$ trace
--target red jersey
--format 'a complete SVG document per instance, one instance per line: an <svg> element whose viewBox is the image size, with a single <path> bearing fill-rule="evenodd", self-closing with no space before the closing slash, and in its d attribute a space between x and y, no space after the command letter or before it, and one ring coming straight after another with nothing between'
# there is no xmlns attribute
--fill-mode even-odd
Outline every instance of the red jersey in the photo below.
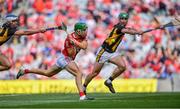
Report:
<svg viewBox="0 0 180 109"><path fill-rule="evenodd" d="M85 40L86 40L86 38L82 38L76 37L74 32L72 33L71 33L69 37L66 38L64 44L64 48L62 52L64 55L69 57L73 59L74 60L77 54L77 53L82 49L71 42L70 38L72 38L79 42L81 42Z"/></svg>

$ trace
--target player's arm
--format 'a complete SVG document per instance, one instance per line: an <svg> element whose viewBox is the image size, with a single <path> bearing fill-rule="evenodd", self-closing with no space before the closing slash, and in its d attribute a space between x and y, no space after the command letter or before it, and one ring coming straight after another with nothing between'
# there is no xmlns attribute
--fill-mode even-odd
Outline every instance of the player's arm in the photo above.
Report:
<svg viewBox="0 0 180 109"><path fill-rule="evenodd" d="M139 31L132 28L124 28L120 31L123 33L125 33L133 35L138 34L142 34L142 31Z"/></svg>
<svg viewBox="0 0 180 109"><path fill-rule="evenodd" d="M46 29L45 28L42 28L38 29L31 29L23 30L19 30L15 32L15 35L19 36L24 35L30 35L38 33L42 33L46 32Z"/></svg>
<svg viewBox="0 0 180 109"><path fill-rule="evenodd" d="M78 46L80 48L85 50L87 48L88 44L87 40L83 40L82 42L79 42L72 38L70 39L74 44L74 45Z"/></svg>

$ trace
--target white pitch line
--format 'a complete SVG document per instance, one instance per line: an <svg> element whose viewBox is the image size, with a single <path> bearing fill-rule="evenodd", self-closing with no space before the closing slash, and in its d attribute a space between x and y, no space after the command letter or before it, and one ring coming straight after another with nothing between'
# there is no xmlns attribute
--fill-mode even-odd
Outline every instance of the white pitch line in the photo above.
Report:
<svg viewBox="0 0 180 109"><path fill-rule="evenodd" d="M11 96L22 96L19 94L11 94L5 95L7 94L3 94L1 95L0 93L0 97L4 97Z"/></svg>
<svg viewBox="0 0 180 109"><path fill-rule="evenodd" d="M0 102L2 103L0 105L3 106L8 106L9 103L11 103L11 106L29 106L30 105L31 106L41 104L45 104L43 103L48 104L54 103L67 102L79 102L77 101L81 102L78 100L50 100L44 99L46 100L26 100L28 101L20 100L16 100L12 101L6 100L1 100ZM23 104L20 103L24 102L23 103Z"/></svg>

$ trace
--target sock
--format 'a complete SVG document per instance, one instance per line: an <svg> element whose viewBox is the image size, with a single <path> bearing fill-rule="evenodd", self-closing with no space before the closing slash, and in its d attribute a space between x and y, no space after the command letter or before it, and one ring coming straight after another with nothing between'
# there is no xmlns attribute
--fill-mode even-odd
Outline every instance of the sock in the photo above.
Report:
<svg viewBox="0 0 180 109"><path fill-rule="evenodd" d="M83 84L83 90L86 91L86 88Z"/></svg>
<svg viewBox="0 0 180 109"><path fill-rule="evenodd" d="M111 78L110 76L107 80L107 83L111 83L113 80L112 76Z"/></svg>
<svg viewBox="0 0 180 109"><path fill-rule="evenodd" d="M106 80L107 83L111 83L112 81L109 79Z"/></svg>
<svg viewBox="0 0 180 109"><path fill-rule="evenodd" d="M109 80L113 81L114 79L111 77L109 77Z"/></svg>
<svg viewBox="0 0 180 109"><path fill-rule="evenodd" d="M27 69L25 69L24 72L25 74L31 72Z"/></svg>
<svg viewBox="0 0 180 109"><path fill-rule="evenodd" d="M84 84L83 83L83 87L87 88L86 87L88 86Z"/></svg>
<svg viewBox="0 0 180 109"><path fill-rule="evenodd" d="M80 97L85 96L84 92L79 92Z"/></svg>

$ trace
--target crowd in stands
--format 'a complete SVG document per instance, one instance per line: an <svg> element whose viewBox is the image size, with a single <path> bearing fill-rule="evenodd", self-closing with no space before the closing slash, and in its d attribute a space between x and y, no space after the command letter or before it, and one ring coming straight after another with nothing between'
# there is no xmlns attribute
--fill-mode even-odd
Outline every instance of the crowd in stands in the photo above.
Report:
<svg viewBox="0 0 180 109"><path fill-rule="evenodd" d="M159 25L167 23L174 17L172 16L180 15L180 4L179 0L0 0L0 8L1 18L7 14L12 14L19 15L20 23L19 29L33 28L46 27L56 25L60 25L62 21L67 25L69 33L73 31L74 24L79 21L86 22L88 26L88 49L85 51L81 51L79 55L77 56L76 61L82 70L84 75L85 76L92 71L95 60L95 55L96 51L101 45L112 29L114 24L116 24L118 20L117 18L120 12L124 11L129 13L130 17L127 26L139 30L144 30L156 27ZM119 53L124 56L126 63L127 69L121 76L121 78L166 78L170 77L174 74L180 74L180 27L170 27L163 30L158 30L144 34L143 36L135 36L126 34L118 49ZM63 48L64 41L66 37L65 31L56 30L52 31L48 31L43 34L41 33L29 36L15 37L0 47L1 52L8 56L13 64L12 70L1 72L0 75L0 79L13 79L21 66L32 68L47 68L54 64L59 54ZM97 78L107 78L115 67L114 65L107 63ZM74 77L65 71L64 71L52 77L52 79L68 78L72 78ZM47 79L46 77L33 74L29 74L22 77L22 79Z"/></svg>

